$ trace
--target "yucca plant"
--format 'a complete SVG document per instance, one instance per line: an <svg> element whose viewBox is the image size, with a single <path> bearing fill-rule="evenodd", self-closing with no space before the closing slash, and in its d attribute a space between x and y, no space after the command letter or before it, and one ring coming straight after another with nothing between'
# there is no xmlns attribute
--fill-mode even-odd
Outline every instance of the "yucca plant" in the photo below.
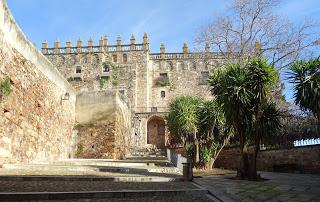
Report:
<svg viewBox="0 0 320 202"><path fill-rule="evenodd" d="M290 82L294 84L294 94L295 104L299 106L304 110L311 111L320 122L320 101L319 103L320 97L320 57L317 58L307 61L296 61L290 69L290 74L289 78Z"/></svg>
<svg viewBox="0 0 320 202"><path fill-rule="evenodd" d="M277 73L275 69L267 63L266 59L260 58L254 58L243 64L228 64L223 68L212 75L209 80L212 94L214 95L221 106L225 115L227 124L233 127L235 133L238 137L240 142L240 147L242 156L238 171L238 176L243 179L257 179L256 164L256 160L262 135L263 135L261 122L263 117L264 110L263 106L268 102L270 95L271 87L274 85L277 78ZM250 143L254 143L255 147L253 158L249 158L249 155L247 147Z"/></svg>
<svg viewBox="0 0 320 202"><path fill-rule="evenodd" d="M178 97L170 103L169 109L169 113L166 118L167 125L171 135L175 136L175 137L180 139L185 145L186 141L190 136L193 139L195 148L195 162L198 163L199 161L199 142L197 136L198 117L197 116L197 106L200 101L200 99L188 96L182 96Z"/></svg>

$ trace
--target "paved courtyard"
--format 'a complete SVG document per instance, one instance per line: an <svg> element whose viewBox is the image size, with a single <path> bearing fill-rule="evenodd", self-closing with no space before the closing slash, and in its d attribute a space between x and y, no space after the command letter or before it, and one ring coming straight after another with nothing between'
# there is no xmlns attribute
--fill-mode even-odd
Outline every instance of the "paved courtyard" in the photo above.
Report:
<svg viewBox="0 0 320 202"><path fill-rule="evenodd" d="M283 173L261 172L262 177L269 180L257 182L230 179L236 175L234 173L230 174L230 173L218 175L206 176L199 178L195 178L195 182L208 189L210 192L223 201L259 201L284 201L282 202L303 201L313 202L320 201L320 175L295 174Z"/></svg>

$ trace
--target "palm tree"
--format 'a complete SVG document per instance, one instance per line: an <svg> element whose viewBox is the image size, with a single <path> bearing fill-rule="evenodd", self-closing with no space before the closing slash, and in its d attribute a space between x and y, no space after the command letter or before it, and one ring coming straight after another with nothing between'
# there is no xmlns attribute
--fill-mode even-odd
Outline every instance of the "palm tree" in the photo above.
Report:
<svg viewBox="0 0 320 202"><path fill-rule="evenodd" d="M314 114L316 118L320 121L320 101L319 103L320 97L320 57L307 61L297 61L291 68L291 75L289 76L290 82L294 84L294 92L295 104L299 106L304 110L310 110Z"/></svg>
<svg viewBox="0 0 320 202"><path fill-rule="evenodd" d="M257 179L256 164L256 158L258 151L262 134L262 127L261 123L264 111L263 106L268 102L268 98L270 94L270 90L277 78L277 71L267 63L267 61L261 58L254 58L244 64L228 64L223 68L214 73L209 80L212 94L215 96L220 105L221 105L225 115L227 124L233 127L235 134L239 137L241 153L242 156L240 165L238 169L238 177L243 178ZM255 143L255 150L252 157L249 155L248 150L249 138Z"/></svg>
<svg viewBox="0 0 320 202"><path fill-rule="evenodd" d="M253 130L254 134L254 142L255 144L253 160L251 170L252 175L256 175L257 173L256 167L257 161L257 156L260 149L260 144L262 140L274 135L275 134L281 129L281 117L282 115L278 108L277 108L275 103L268 101L261 104L261 114L259 118L255 120L256 126Z"/></svg>

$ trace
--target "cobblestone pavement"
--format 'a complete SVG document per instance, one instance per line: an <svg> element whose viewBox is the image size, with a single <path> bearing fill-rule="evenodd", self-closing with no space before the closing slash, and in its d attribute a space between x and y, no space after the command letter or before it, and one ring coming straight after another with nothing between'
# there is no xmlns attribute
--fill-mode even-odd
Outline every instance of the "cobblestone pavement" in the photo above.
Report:
<svg viewBox="0 0 320 202"><path fill-rule="evenodd" d="M223 201L244 201L248 202L253 201L278 201L289 202L301 201L316 202L320 201L320 175L295 174L283 173L261 172L262 177L269 180L256 182L252 181L238 180L231 179L234 175L229 174L218 176L207 176L200 178L196 178L195 182L206 188Z"/></svg>

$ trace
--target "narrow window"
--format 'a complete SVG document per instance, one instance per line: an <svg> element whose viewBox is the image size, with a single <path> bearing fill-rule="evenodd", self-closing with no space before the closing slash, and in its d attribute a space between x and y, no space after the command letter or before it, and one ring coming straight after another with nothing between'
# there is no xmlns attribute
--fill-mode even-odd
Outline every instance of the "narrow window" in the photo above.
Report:
<svg viewBox="0 0 320 202"><path fill-rule="evenodd" d="M207 71L203 71L205 72L201 72L201 74L202 78L206 80L209 79L209 72Z"/></svg>
<svg viewBox="0 0 320 202"><path fill-rule="evenodd" d="M196 62L194 62L193 61L192 66L195 71L197 69L197 65Z"/></svg>
<svg viewBox="0 0 320 202"><path fill-rule="evenodd" d="M157 107L151 107L151 112L157 112Z"/></svg>
<svg viewBox="0 0 320 202"><path fill-rule="evenodd" d="M117 62L117 55L113 55L113 62Z"/></svg>
<svg viewBox="0 0 320 202"><path fill-rule="evenodd" d="M160 73L160 77L164 79L168 79L168 74L166 73Z"/></svg>
<svg viewBox="0 0 320 202"><path fill-rule="evenodd" d="M161 91L161 98L165 98L165 91Z"/></svg>
<svg viewBox="0 0 320 202"><path fill-rule="evenodd" d="M202 85L206 84L209 78L209 71L205 71L201 72L201 79L200 84Z"/></svg>
<svg viewBox="0 0 320 202"><path fill-rule="evenodd" d="M81 73L81 68L82 67L78 66L76 68L76 73Z"/></svg>
<svg viewBox="0 0 320 202"><path fill-rule="evenodd" d="M103 67L103 72L109 72L110 70L110 68L108 64L104 64Z"/></svg>
<svg viewBox="0 0 320 202"><path fill-rule="evenodd" d="M128 61L127 54L123 54L123 62L126 63Z"/></svg>

